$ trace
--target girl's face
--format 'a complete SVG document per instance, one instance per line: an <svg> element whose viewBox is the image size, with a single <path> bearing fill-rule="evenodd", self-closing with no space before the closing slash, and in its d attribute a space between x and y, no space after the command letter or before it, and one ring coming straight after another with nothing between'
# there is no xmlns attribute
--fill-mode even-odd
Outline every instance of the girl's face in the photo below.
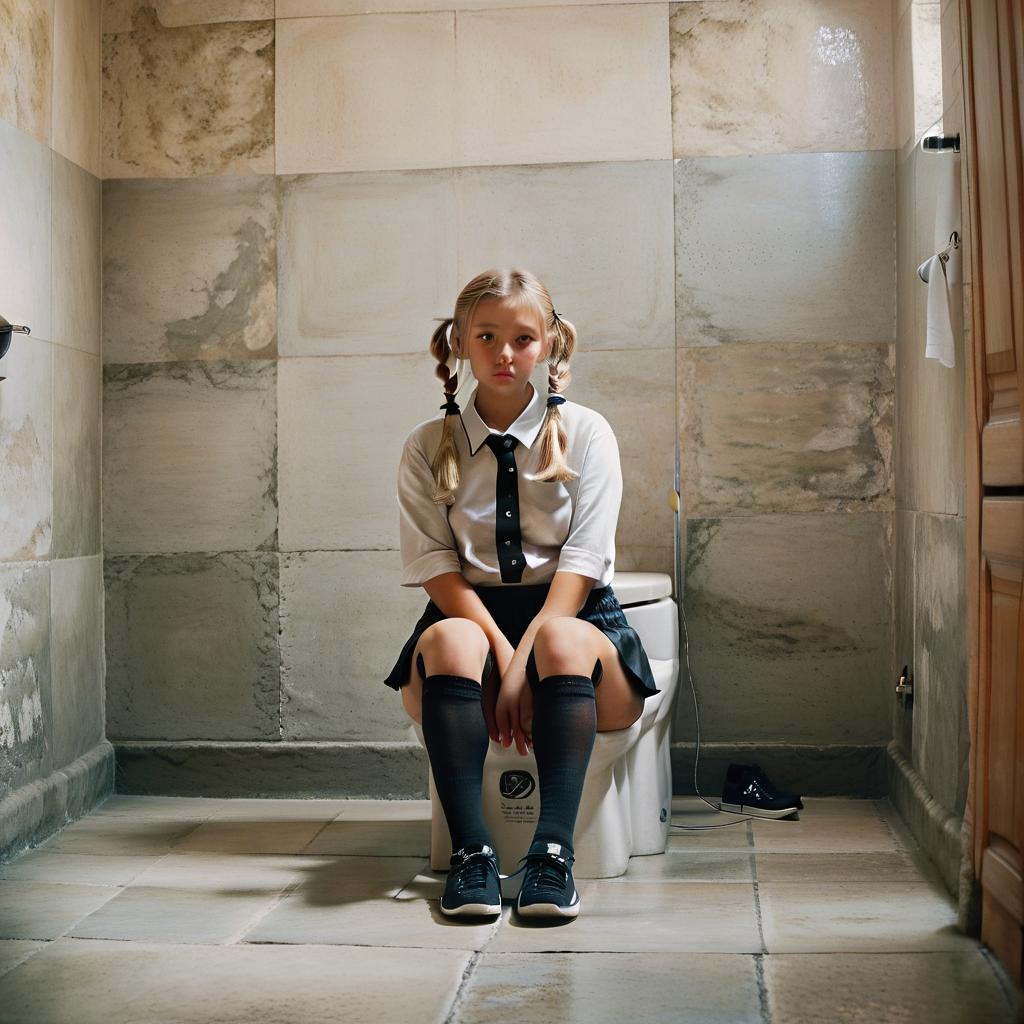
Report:
<svg viewBox="0 0 1024 1024"><path fill-rule="evenodd" d="M478 302L467 338L460 338L461 345L455 350L469 360L474 377L485 391L509 395L527 391L528 383L537 363L547 359L550 353L552 341L543 329L540 315L530 307L517 308L504 299L489 298Z"/></svg>

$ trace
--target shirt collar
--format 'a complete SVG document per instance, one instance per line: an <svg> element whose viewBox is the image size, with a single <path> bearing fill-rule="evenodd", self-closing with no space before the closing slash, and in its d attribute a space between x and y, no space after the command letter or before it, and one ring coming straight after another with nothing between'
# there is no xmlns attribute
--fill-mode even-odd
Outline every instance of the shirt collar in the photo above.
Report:
<svg viewBox="0 0 1024 1024"><path fill-rule="evenodd" d="M505 432L494 430L483 421L476 409L476 388L462 413L462 419L469 442L471 455L475 455L489 434L500 436L507 434L514 437L527 448L531 447L541 427L546 411L546 404L542 399L540 393L531 381L532 395L530 402L519 416Z"/></svg>

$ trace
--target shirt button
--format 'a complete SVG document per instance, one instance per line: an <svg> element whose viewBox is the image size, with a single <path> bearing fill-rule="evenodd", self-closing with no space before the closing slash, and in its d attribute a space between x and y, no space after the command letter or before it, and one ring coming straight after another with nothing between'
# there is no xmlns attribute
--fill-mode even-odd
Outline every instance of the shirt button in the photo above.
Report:
<svg viewBox="0 0 1024 1024"><path fill-rule="evenodd" d="M508 470L508 472L513 473L515 472L515 468L513 467L509 467Z"/></svg>
<svg viewBox="0 0 1024 1024"><path fill-rule="evenodd" d="M506 511L506 517L511 517L512 513L511 511Z"/></svg>
<svg viewBox="0 0 1024 1024"><path fill-rule="evenodd" d="M511 562L512 565L516 565L517 564L517 560L516 559L512 559Z"/></svg>
<svg viewBox="0 0 1024 1024"><path fill-rule="evenodd" d="M510 540L505 540L504 544L506 545L504 546L510 546L511 542Z"/></svg>

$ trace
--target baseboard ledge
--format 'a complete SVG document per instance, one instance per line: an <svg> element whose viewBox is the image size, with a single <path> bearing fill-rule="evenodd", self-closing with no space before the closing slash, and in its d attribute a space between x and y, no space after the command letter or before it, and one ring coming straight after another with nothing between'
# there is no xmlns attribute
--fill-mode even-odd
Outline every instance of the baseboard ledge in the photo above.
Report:
<svg viewBox="0 0 1024 1024"><path fill-rule="evenodd" d="M965 882L963 876L964 843L963 839L964 825L962 818L952 814L935 800L921 776L903 754L896 742L892 740L886 749L886 765L888 780L889 798L911 833L934 864L950 894L963 905L961 890Z"/></svg>
<svg viewBox="0 0 1024 1024"><path fill-rule="evenodd" d="M426 799L428 762L424 748L416 741L247 742L243 741L116 741L116 792L155 795L272 797L281 798L328 797ZM703 792L718 795L729 761L758 762L778 786L806 795L876 797L885 795L884 747L880 746L702 743L699 775ZM675 793L692 793L693 743L674 743L671 747Z"/></svg>
<svg viewBox="0 0 1024 1024"><path fill-rule="evenodd" d="M27 847L38 844L69 823L80 818L113 792L115 755L113 746L106 740L102 740L82 756L45 777L23 785L0 800L0 863L11 860Z"/></svg>
<svg viewBox="0 0 1024 1024"><path fill-rule="evenodd" d="M883 745L821 745L778 743L749 743L701 742L698 770L698 782L702 795L709 797L720 797L727 768L730 763L757 763L779 789L803 796L833 796L877 798L886 795L886 781L884 759L885 751ZM673 791L677 794L694 794L694 742L677 742L672 744Z"/></svg>
<svg viewBox="0 0 1024 1024"><path fill-rule="evenodd" d="M426 799L428 763L425 749L416 741L320 741L316 742L176 741L114 741L116 764L116 789L117 793L159 795L285 798L357 798Z"/></svg>

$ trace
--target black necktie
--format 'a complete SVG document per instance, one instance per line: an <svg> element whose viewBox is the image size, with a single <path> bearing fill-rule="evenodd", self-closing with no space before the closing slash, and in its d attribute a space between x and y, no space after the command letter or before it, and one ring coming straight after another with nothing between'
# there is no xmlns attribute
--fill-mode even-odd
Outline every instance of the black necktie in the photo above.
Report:
<svg viewBox="0 0 1024 1024"><path fill-rule="evenodd" d="M515 459L514 450L518 442L514 436L490 434L485 441L494 453L497 462L496 483L496 546L502 583L520 583L525 567L525 561L522 550L518 492L518 472Z"/></svg>

